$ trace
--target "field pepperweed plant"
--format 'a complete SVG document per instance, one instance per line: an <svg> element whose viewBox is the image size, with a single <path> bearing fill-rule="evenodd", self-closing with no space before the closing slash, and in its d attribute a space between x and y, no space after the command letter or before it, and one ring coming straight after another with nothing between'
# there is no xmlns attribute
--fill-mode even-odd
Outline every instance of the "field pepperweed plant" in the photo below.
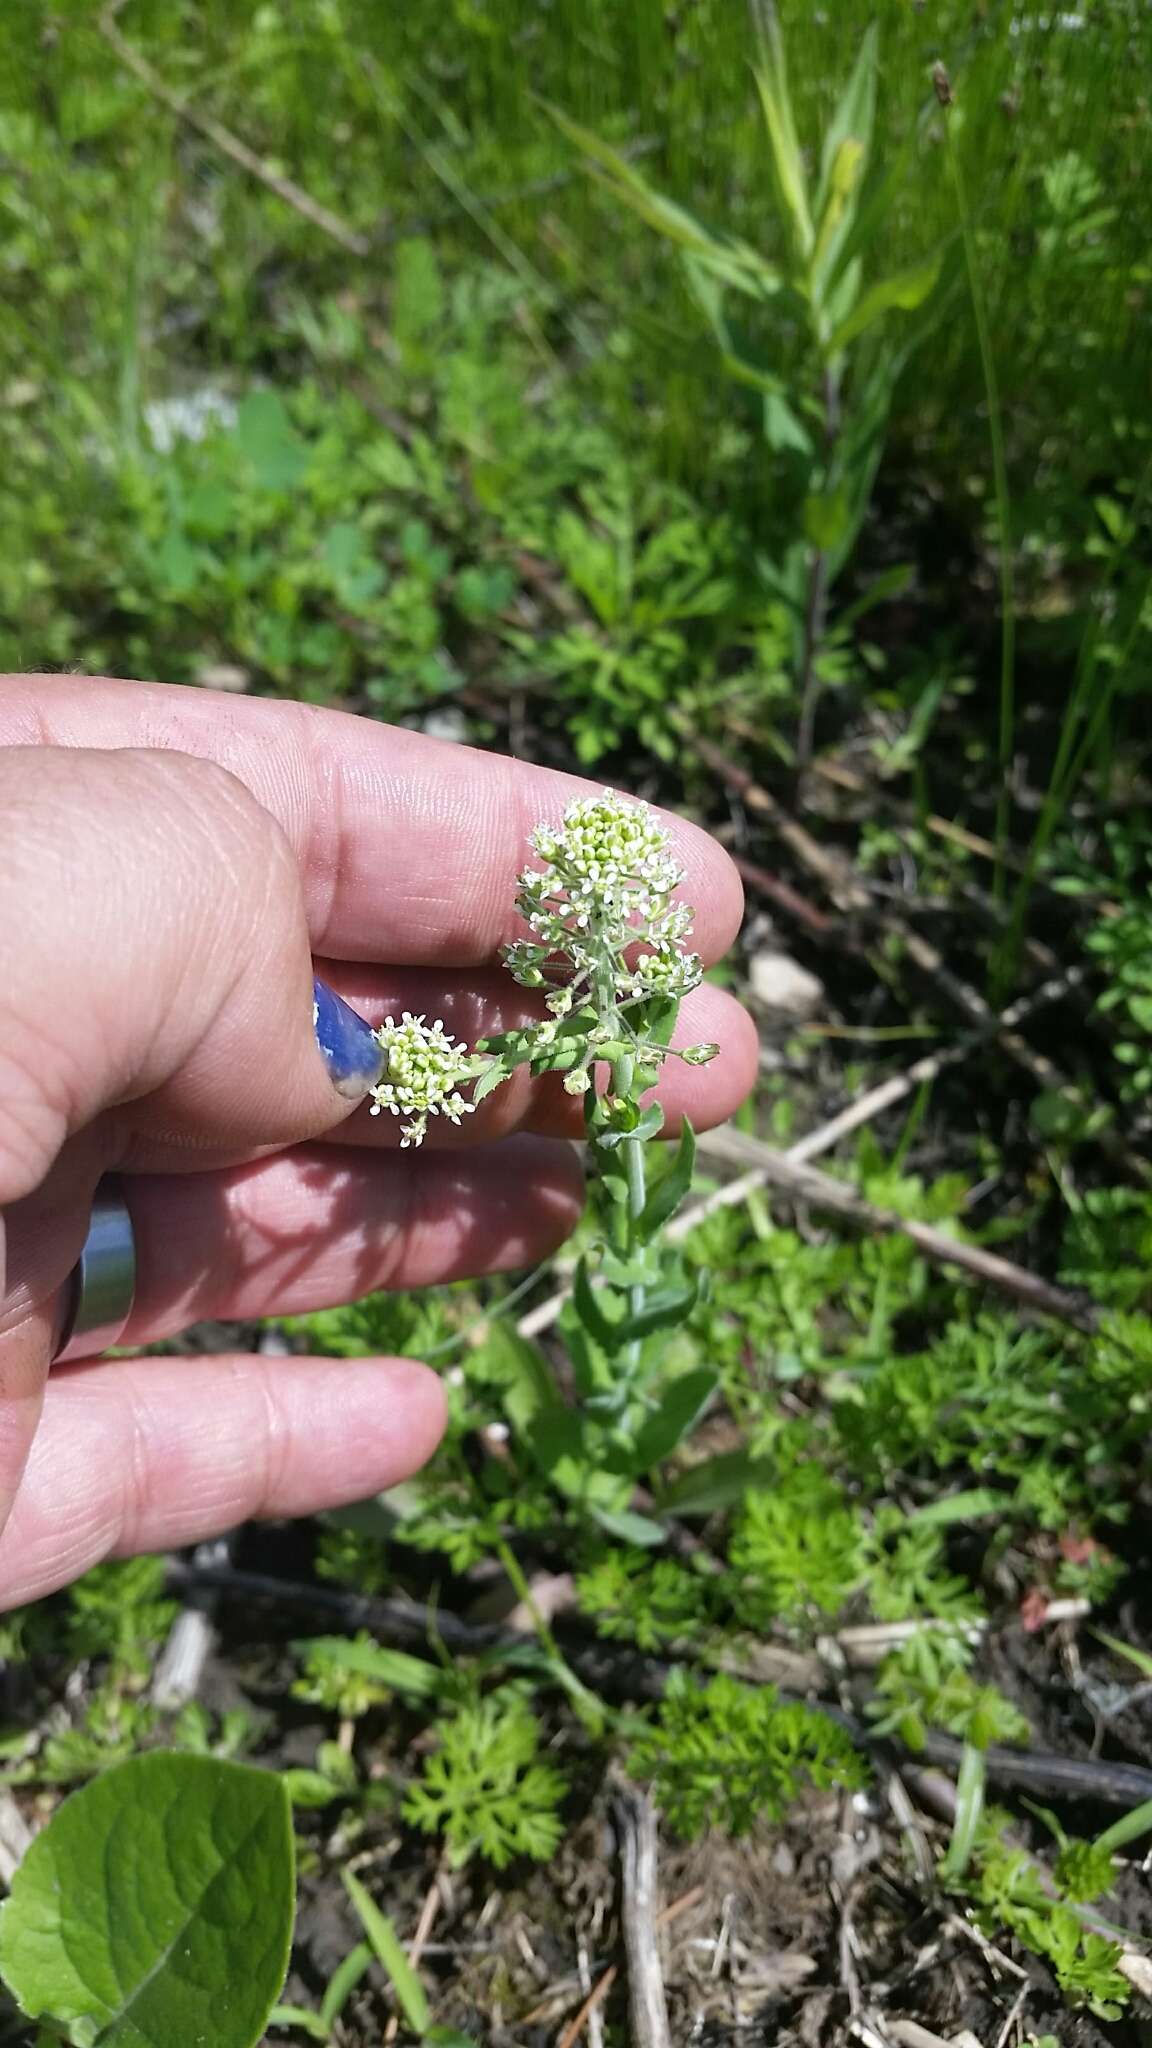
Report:
<svg viewBox="0 0 1152 2048"><path fill-rule="evenodd" d="M680 1317L696 1295L678 1262L652 1245L690 1184L693 1138L686 1125L675 1168L649 1200L644 1148L664 1124L659 1105L641 1106L669 1056L699 1065L713 1059L719 1047L703 1043L676 1050L669 1046L681 1000L703 979L700 958L687 948L694 912L673 898L683 879L666 831L646 804L607 790L567 805L561 825L539 824L529 841L541 865L523 869L515 903L533 935L505 947L504 962L521 987L546 990L546 1020L481 1042L473 1053L449 1036L442 1023L404 1013L399 1023L389 1017L377 1035L386 1062L373 1094L372 1112L404 1116L401 1146L420 1145L432 1115L457 1123L522 1064L534 1075L558 1072L569 1095L582 1097L593 1164L606 1199L607 1225L594 1301L586 1266L577 1275L576 1306L601 1363L616 1360L615 1386L588 1386L587 1394L618 1415L639 1378L642 1338ZM598 1064L609 1072L605 1089L594 1084Z"/></svg>

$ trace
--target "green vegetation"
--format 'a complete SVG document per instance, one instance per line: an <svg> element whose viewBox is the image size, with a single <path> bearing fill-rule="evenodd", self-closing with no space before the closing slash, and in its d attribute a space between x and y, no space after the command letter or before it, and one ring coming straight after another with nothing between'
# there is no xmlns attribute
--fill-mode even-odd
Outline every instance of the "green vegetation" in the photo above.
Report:
<svg viewBox="0 0 1152 2048"><path fill-rule="evenodd" d="M803 1881L767 1945L844 1954L900 2015L950 2037L969 2017L920 1988L913 1955L963 1916L1031 1973L1024 2036L1135 2042L1142 1980L1124 1854L1147 1828L1147 1442L1152 1403L1152 1180L1146 1159L1152 977L1146 713L1150 552L1148 14L1135 0L1096 0L1077 12L859 0L828 8L673 0L274 5L26 3L0 28L0 664L117 673L330 702L609 777L726 829L746 864L752 917L728 981L756 994L766 953L796 953L823 985L810 1011L760 1008L765 1054L740 1165L659 1134L643 1100L682 986L626 983L620 958L538 1031L493 1043L483 1090L524 1059L581 1087L594 1049L613 1064L612 1102L584 1090L594 1193L571 1258L529 1280L370 1299L283 1325L288 1341L335 1357L408 1352L443 1369L452 1419L427 1475L302 1535L293 1568L242 1536L235 1563L281 1585L284 1614L220 1590L212 1704L159 1705L149 1677L181 1603L165 1560L113 1564L3 1627L15 1679L0 1744L3 1785L41 1819L172 1750L216 1772L247 1756L291 1803L302 1879L297 1949L276 2033L366 2048L388 2024L447 2047L523 2022L543 1991L515 1944L491 1950L493 1886L572 1992L538 2025L560 2029L616 1951L573 1873L602 1857L617 1772L652 1790L666 1865L702 1883L731 2009L771 2038L813 2038L801 1990L748 1990L718 1933L748 1857L787 1850ZM775 1177L755 1143L787 1146L854 1107L822 1164L869 1209L851 1221ZM29 1978L12 1933L32 1851L0 1923L0 1970L45 2039L93 2040L93 2014ZM951 1778L953 1811L892 1825L879 1795L891 1766L926 1758ZM827 1904L851 1800L883 1834L883 1863L854 1877L851 1940ZM986 1980L973 1947L946 1952L981 2039L1007 2031L1017 1979ZM704 2012L698 1960L677 1977L667 1932L684 2039ZM1065 1767L1050 1788L1003 1772L1019 1746ZM456 1918L444 1955L412 1953L426 1911ZM814 1961L831 2027L851 2017L843 1981ZM767 1178L728 1204L721 1177L760 1160ZM955 1270L939 1239L1008 1266ZM519 978L560 983L524 945ZM628 2038L613 1990L607 2039Z"/></svg>

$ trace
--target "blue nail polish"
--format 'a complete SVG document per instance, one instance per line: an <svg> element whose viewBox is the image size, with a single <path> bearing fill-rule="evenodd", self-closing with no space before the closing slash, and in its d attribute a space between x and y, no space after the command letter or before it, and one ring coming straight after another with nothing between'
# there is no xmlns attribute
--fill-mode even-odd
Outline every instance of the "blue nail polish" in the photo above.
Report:
<svg viewBox="0 0 1152 2048"><path fill-rule="evenodd" d="M369 1025L323 981L316 976L313 983L314 995L313 1018L317 1043L337 1092L351 1101L361 1098L380 1077L383 1063L381 1051Z"/></svg>

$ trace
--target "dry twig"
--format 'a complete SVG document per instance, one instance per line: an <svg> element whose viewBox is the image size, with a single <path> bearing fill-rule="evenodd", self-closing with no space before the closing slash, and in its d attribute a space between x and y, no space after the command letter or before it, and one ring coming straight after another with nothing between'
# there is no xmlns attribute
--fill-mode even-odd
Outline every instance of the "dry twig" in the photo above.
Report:
<svg viewBox="0 0 1152 2048"><path fill-rule="evenodd" d="M175 91L119 28L117 18L126 0L113 0L99 18L99 30L124 64L156 99L281 200L351 254L364 258L372 246L366 237L276 169L227 128Z"/></svg>
<svg viewBox="0 0 1152 2048"><path fill-rule="evenodd" d="M622 1880L621 1911L627 1969L632 2048L672 2048L657 1935L657 1818L650 1794L621 1779L617 1788L615 1815L621 1841Z"/></svg>
<svg viewBox="0 0 1152 2048"><path fill-rule="evenodd" d="M680 721L681 730L703 760L750 810L766 818L778 838L823 886L831 901L841 910L863 913L874 930L897 938L914 964L969 1021L996 1038L1004 1050L1044 1092L1055 1094L1085 1114L1094 1106L1086 1094L1053 1062L997 1016L981 994L948 966L939 949L904 919L890 911L878 910L872 893L841 850L822 844L748 771ZM1117 1133L1104 1130L1096 1135L1101 1148L1116 1164L1143 1182L1149 1179L1149 1166ZM738 858L736 863L754 887L759 886L765 872ZM771 899L781 900L774 884Z"/></svg>
<svg viewBox="0 0 1152 2048"><path fill-rule="evenodd" d="M727 1128L703 1136L700 1149L727 1163L750 1166L764 1181L816 1209L839 1216L854 1226L873 1233L906 1235L933 1264L956 1267L981 1283L1007 1293L1033 1310L1087 1332L1096 1328L1099 1311L1087 1298L1059 1287L996 1253L948 1235L944 1230L873 1205L851 1187L780 1152L753 1137Z"/></svg>
<svg viewBox="0 0 1152 2048"><path fill-rule="evenodd" d="M611 1963L603 1972L575 2015L565 2028L555 2048L575 2048L575 2044L594 2013L598 2011L619 1976L619 1966ZM697 1885L664 1908L657 1916L657 1925L662 1928L670 1924L680 1915L699 1903L704 1894L704 1887ZM526 2026L543 2016L547 2008L541 2005L522 2017L519 2025Z"/></svg>
<svg viewBox="0 0 1152 2048"><path fill-rule="evenodd" d="M439 1873L434 1879L425 1897L418 1922L408 1952L408 1959L414 1970L425 1948L441 1903L441 1881ZM398 2036L401 2022L399 2013L394 2012L388 2020L383 2037L383 2048L391 2048Z"/></svg>

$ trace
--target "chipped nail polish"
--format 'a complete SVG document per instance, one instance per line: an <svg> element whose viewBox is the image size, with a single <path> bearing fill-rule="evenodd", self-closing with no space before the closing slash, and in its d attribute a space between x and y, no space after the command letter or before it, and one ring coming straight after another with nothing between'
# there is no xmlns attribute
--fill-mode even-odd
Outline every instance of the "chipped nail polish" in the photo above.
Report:
<svg viewBox="0 0 1152 2048"><path fill-rule="evenodd" d="M351 1101L363 1097L380 1077L383 1065L381 1050L370 1026L321 979L314 976L313 993L313 1018L316 1040L334 1086L339 1094Z"/></svg>

